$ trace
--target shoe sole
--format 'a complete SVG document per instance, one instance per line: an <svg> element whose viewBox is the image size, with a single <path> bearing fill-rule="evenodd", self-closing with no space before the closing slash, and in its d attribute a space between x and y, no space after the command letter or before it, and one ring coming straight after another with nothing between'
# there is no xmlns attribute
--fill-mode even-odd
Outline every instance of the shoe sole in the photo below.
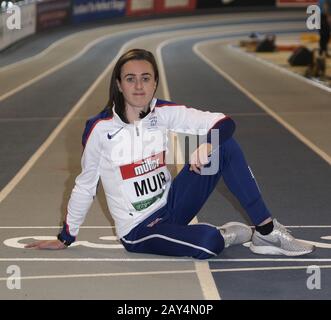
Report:
<svg viewBox="0 0 331 320"><path fill-rule="evenodd" d="M279 248L271 246L254 246L252 243L250 246L250 249L253 253L267 255L276 255L295 256L299 256L308 254L314 251L315 247L311 248L313 249L309 251L301 251L299 252L289 251Z"/></svg>

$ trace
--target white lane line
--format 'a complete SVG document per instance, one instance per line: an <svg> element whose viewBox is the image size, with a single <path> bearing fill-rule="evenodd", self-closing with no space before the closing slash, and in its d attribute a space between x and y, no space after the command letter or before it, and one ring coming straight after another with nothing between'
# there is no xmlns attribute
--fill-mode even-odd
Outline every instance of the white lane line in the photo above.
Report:
<svg viewBox="0 0 331 320"><path fill-rule="evenodd" d="M176 33L182 32L181 30L179 31L164 32L156 35L152 34L132 39L124 44L117 55L100 76L96 80L88 90L71 110L53 131L48 138L31 157L15 176L0 192L0 204L27 173L31 169L34 164L45 151L73 116L80 108L97 86L111 69L116 61L119 57L121 52L123 53L125 48L127 48L136 41L140 41L147 38L152 38L158 36L166 35L175 36ZM211 36L211 30L214 37L217 35L221 36L225 34L231 34L234 32L230 30L228 32L216 30L218 28L212 28L207 31L205 27L200 29L194 29L195 35L191 36L185 35L177 38L173 41L179 41L183 39ZM271 24L261 24L259 27L264 31L269 30ZM164 41L163 46L172 42L167 40L168 41ZM125 34L126 30L117 34L117 35L121 33ZM243 31L238 31L240 35Z"/></svg>
<svg viewBox="0 0 331 320"><path fill-rule="evenodd" d="M200 51L199 52L199 47L204 44L211 42L216 40L206 40L208 41L199 42L194 45L193 50L196 54L198 56L217 72L220 74L253 101L261 108L277 121L290 132L328 163L331 164L331 158L328 154L318 147L292 126L289 124L281 117L255 96L242 86L235 80L225 72L218 66L208 58Z"/></svg>
<svg viewBox="0 0 331 320"><path fill-rule="evenodd" d="M162 49L162 45L164 41L157 46L156 50L156 54L158 65L159 73L160 77L160 81L162 88L164 99L169 101L171 99L167 80L161 51Z"/></svg>
<svg viewBox="0 0 331 320"><path fill-rule="evenodd" d="M54 49L57 49L57 47L64 43L69 41L74 38L91 34L93 32L104 32L111 33L111 36L115 36L119 35L124 32L127 33L127 29L126 31L120 31L112 32L112 29L114 29L114 26L108 27L110 26L104 27L105 26L101 27L95 28L92 30L87 30L76 32L63 38L58 40L53 43L48 47L39 53L35 55L18 61L0 68L0 73L1 73L20 66L20 65L29 63L33 61L44 57L45 56ZM155 27L151 27L147 26L145 27L141 27L137 30L142 29L142 31L146 29L151 29L155 30Z"/></svg>
<svg viewBox="0 0 331 320"><path fill-rule="evenodd" d="M128 46L137 39L132 39L123 45L116 56L103 72L101 74L89 88L72 109L68 113L53 131L45 141L31 157L25 164L8 184L1 190L0 195L0 204L23 178L28 172L47 149L55 139L62 131L69 122L74 115L82 106L86 102L88 98L96 88L102 81L110 71L120 56Z"/></svg>
<svg viewBox="0 0 331 320"><path fill-rule="evenodd" d="M128 48L130 44L140 39L142 40L148 38L155 37L155 34L148 36L143 36L136 39L133 39L125 44L114 59L83 96L79 101L67 115L54 130L44 143L40 147L9 183L0 193L0 204L5 198L15 187L28 172L49 146L51 144L73 116L79 109L102 80L109 71L110 71L114 64L118 59L120 55L124 52L124 48ZM196 268L196 270L199 270L198 275L199 281L207 284L208 288L203 283L201 286L204 293L208 299L219 299L219 295L217 290L216 285L212 286L214 282L211 274L208 276L207 268L209 270L208 264L206 263L207 266ZM164 86L167 84L166 80L165 73L163 73ZM167 94L166 98L170 98L168 90L164 93ZM164 71L164 67L161 71L161 75Z"/></svg>
<svg viewBox="0 0 331 320"><path fill-rule="evenodd" d="M33 166L42 155L63 129L74 115L81 107L95 89L113 66L114 60L111 63L103 72L92 85L85 93L79 101L69 112L52 132L46 140L31 157L25 164L8 184L1 190L0 195L0 204L23 178Z"/></svg>
<svg viewBox="0 0 331 320"><path fill-rule="evenodd" d="M18 257L14 258L0 258L0 262L60 262L174 262L178 263L183 262L194 262L198 264L203 264L204 262L199 260L187 258L51 258L43 257L35 258ZM247 262L262 262L260 263L269 262L309 262L313 263L322 262L331 262L331 259L327 258L314 259L296 258L272 258L250 259L216 259L209 259L205 262L222 263L226 263L228 262L232 263L236 262L240 263ZM36 250L39 252L41 250Z"/></svg>
<svg viewBox="0 0 331 320"><path fill-rule="evenodd" d="M135 276L143 276L154 275L187 274L195 273L195 270L171 270L167 271L157 271L135 272L113 273L84 274L76 274L54 275L36 276L14 277L10 277L11 280L19 279L20 280L35 280L52 279L56 279L79 278L84 278L107 277L112 277ZM0 281L8 281L8 277L1 277Z"/></svg>
<svg viewBox="0 0 331 320"><path fill-rule="evenodd" d="M82 50L75 55L59 64L54 66L53 67L24 83L7 92L0 96L0 102L6 99L22 90L27 87L35 83L57 71L62 68L78 59L94 46L103 41L111 38L119 36L123 34L127 34L129 32L126 30L119 32L115 34L110 33L103 36L99 37L93 41L84 46ZM203 27L195 29L194 30L195 33L204 32L209 32L208 30L212 31L212 30L220 32L218 27L210 27L212 28ZM156 33L159 35L165 35L173 33L186 32L194 32L189 29L184 30L180 30L178 31L174 30L163 32ZM129 41L136 41L145 37L154 37L157 35L154 33L152 34L138 37ZM150 27L145 28L141 28L141 32L151 30L155 31L156 30L160 30L160 27L156 28ZM107 30L107 28L104 29Z"/></svg>
<svg viewBox="0 0 331 320"><path fill-rule="evenodd" d="M108 66L85 93L81 98L76 104L57 126L46 140L31 157L26 163L8 184L1 190L0 195L0 204L7 196L15 187L28 172L59 134L78 110L79 110L88 98L96 88L103 80L113 67L116 62L119 58L133 43L147 39L152 38L157 36L155 34L151 34L138 37L126 42L121 48L116 56ZM171 35L175 32L164 32L159 35L164 35L168 34ZM100 38L106 38L112 37L108 35ZM201 28L202 32L206 32L205 28ZM122 31L123 34L127 33L127 31ZM98 39L95 41L103 41ZM88 45L90 48L91 44ZM199 31L195 30L197 32ZM1 102L1 96L0 99Z"/></svg>
<svg viewBox="0 0 331 320"><path fill-rule="evenodd" d="M259 57L244 51L228 43L227 47L232 50L235 51L244 56L264 64L278 71L286 74L299 80L311 85L318 87L318 88L328 92L331 93L331 88L330 88L315 81L313 81L285 68L272 63Z"/></svg>
<svg viewBox="0 0 331 320"><path fill-rule="evenodd" d="M0 226L0 229L55 229L62 228L62 226ZM303 225L299 226L289 225L284 226L287 228L331 228L331 225ZM98 229L111 228L115 228L115 226L81 226L80 229ZM221 226L216 226L215 224L215 227L219 227Z"/></svg>
<svg viewBox="0 0 331 320"><path fill-rule="evenodd" d="M316 111L295 111L293 112L279 112L279 114L283 116L288 115L316 115ZM230 114L237 117L240 116L248 117L249 116L270 116L266 113L261 113L263 112L258 113L258 112L245 113L241 113L231 112L233 113L228 113ZM331 111L320 111L319 110L320 114L327 115L331 114Z"/></svg>
<svg viewBox="0 0 331 320"><path fill-rule="evenodd" d="M216 284L211 272L208 261L203 261L199 262L194 262L195 268L196 273L199 280L200 286L205 300L221 300L221 297L220 292L217 288ZM197 223L198 221L199 220L195 219L194 223Z"/></svg>
<svg viewBox="0 0 331 320"><path fill-rule="evenodd" d="M219 291L216 285L209 267L209 262L204 262L199 264L195 263L195 266L197 271L197 275L199 279L202 291L204 295L205 299L213 299L217 300L221 299ZM186 40L190 38L193 39L197 37L197 34L192 36L179 36L166 40L159 44L156 50L156 54L158 59L160 72L160 79L163 86L163 90L164 94L166 100L170 99L170 95L169 88L167 82L165 70L162 57L162 49L169 44L183 40ZM191 223L198 223L196 216ZM202 37L199 34L198 37Z"/></svg>
<svg viewBox="0 0 331 320"><path fill-rule="evenodd" d="M83 32L78 32L70 35L58 40L39 53L33 56L29 57L23 59L5 66L0 68L0 73L1 73L20 66L21 65L26 64L30 62L41 58L47 55L47 54L58 46L67 41L69 41L75 37L79 35L81 35L87 31L81 31Z"/></svg>
<svg viewBox="0 0 331 320"><path fill-rule="evenodd" d="M284 226L287 228L331 228L331 225L300 225L302 226L298 225L300 226Z"/></svg>
<svg viewBox="0 0 331 320"><path fill-rule="evenodd" d="M54 275L34 276L14 277L10 277L11 280L45 280L58 279L81 278L86 278L109 277L146 276L155 275L172 275L187 274L191 274L196 272L196 270L170 270L168 271L158 271L136 272L114 273L83 274L74 274ZM212 273L231 272L264 271L287 270L308 270L306 269L313 266L311 264L306 266L292 266L276 267L242 268L218 269L212 269ZM321 269L331 269L331 265L313 265ZM8 281L8 277L1 277L0 281Z"/></svg>
<svg viewBox="0 0 331 320"><path fill-rule="evenodd" d="M204 264L199 266L196 264L197 273L200 283L205 299L220 300L221 298L219 290L218 290L210 270L208 262L204 262ZM173 37L162 42L157 46L156 53L159 63L160 74L160 79L162 83L164 92L165 98L170 100L170 96L169 89L167 83L165 69L163 64L162 55L162 49L166 46L170 44L184 40L199 38L204 37L210 37L212 33L208 33L210 34L204 35L198 34ZM223 36L228 33L224 31L220 33L216 32L212 35L214 36L218 35ZM198 223L196 216L191 223ZM265 27L263 24L260 27L268 28L268 23ZM231 30L229 33L234 33ZM181 154L181 160L183 157ZM181 163L184 163L183 159ZM237 31L240 33L241 31ZM177 159L179 158L177 155Z"/></svg>
<svg viewBox="0 0 331 320"><path fill-rule="evenodd" d="M39 53L33 56L29 57L23 59L5 66L0 67L0 73L30 62L41 58L47 55L51 51L61 45L62 43L67 42L76 37L88 35L93 32L104 32L111 33L113 37L119 35L124 32L127 33L129 29L135 29L135 31L154 30L161 30L165 27L184 26L193 26L197 24L205 24L204 28L208 28L209 24L219 22L219 18L217 18L217 15L213 15L212 20L202 21L183 22L166 20L163 19L157 20L153 26L146 25L149 21L140 22L136 22L126 23L126 30L116 30L114 34L114 30L117 27L121 27L124 25L114 26L104 26L95 28L87 30L79 31L64 37L56 41ZM159 27L154 27L156 23ZM294 17L290 16L290 18L296 18ZM161 26L160 23L164 23ZM172 18L172 20L177 20L175 19ZM232 22L233 20L228 19Z"/></svg>
<svg viewBox="0 0 331 320"><path fill-rule="evenodd" d="M27 87L35 83L48 76L62 68L78 59L94 46L103 41L109 38L113 37L113 35L106 35L96 39L88 44L79 52L75 55L59 64L54 66L53 67L24 83L20 85L0 96L0 102L6 99Z"/></svg>
<svg viewBox="0 0 331 320"><path fill-rule="evenodd" d="M273 267L268 267L248 268L239 268L219 269L212 269L213 274L214 273L225 272L237 272L256 271L266 271L285 270L298 270L302 269L303 270L307 270L308 267L312 267L312 265L308 265L304 266L293 266ZM331 265L314 265L314 267L317 267L321 269L331 269Z"/></svg>
<svg viewBox="0 0 331 320"><path fill-rule="evenodd" d="M201 272L201 265L198 267L196 267L196 270L198 274L198 277L202 275L203 275L201 280L200 278L200 282L205 283L204 281L208 282L207 283L208 285L207 286L203 284L202 285L202 289L206 299L220 299L217 289L209 269L208 264L209 263L205 262L207 266L208 272L206 272L206 268L203 268L203 272ZM208 276L210 281L207 281L208 279L206 277L209 272L210 276ZM0 194L0 202L2 201L1 198L2 191ZM211 286L214 287L216 288L211 288ZM105 70L106 71L108 68ZM104 73L101 75L102 76ZM98 80L100 77L97 79ZM97 81L94 83L95 84Z"/></svg>
<svg viewBox="0 0 331 320"><path fill-rule="evenodd" d="M214 14L207 17L205 21L206 16L198 17L199 21L196 17L182 17L177 19L175 18L154 20L151 22L154 26L147 25L148 21L138 22L132 22L121 25L118 27L125 26L127 31L128 29L143 30L147 29L160 30L165 27L182 26L194 26L198 23L206 26L203 27L208 28L212 24L220 21L220 17L223 23L227 21L233 23L235 19L242 21L242 14L238 17L233 16L233 14ZM59 46L63 43L70 40L75 37L87 35L92 32L97 32L101 31L109 32L116 36L122 30L113 30L118 26L107 26L97 27L92 30L85 30L76 32L56 41L39 53L33 56L25 58L7 65L0 67L0 73L19 66L25 63L28 63L34 60L41 58L46 55L52 50ZM251 14L244 13L246 19L251 19L258 23L259 19L265 20L266 18L275 19L282 18L293 19L298 18L298 14L289 14L284 17L284 13L280 18L278 14L272 14L268 13L268 15L263 17L262 18ZM181 21L185 18L187 21L183 22ZM219 27L225 27L228 25L223 25ZM252 22L247 21L248 24Z"/></svg>
<svg viewBox="0 0 331 320"><path fill-rule="evenodd" d="M19 92L20 91L37 82L57 71L69 64L77 60L85 54L89 50L94 46L103 41L109 39L122 35L126 34L129 32L126 30L119 32L115 34L107 34L98 38L84 46L82 50L70 58L56 65L44 72L24 83L7 92L0 96L0 102ZM129 42L136 41L144 38L155 37L155 33L146 36L146 35L135 38L127 42L124 46L127 46ZM155 31L155 28L149 27L146 28L142 28L141 32L151 30ZM202 28L198 28L195 32L206 32L206 27ZM173 32L182 32L174 30L175 31L160 32L159 35L165 34L169 34ZM184 30L184 32L190 32L190 30ZM216 26L214 29L217 30Z"/></svg>
<svg viewBox="0 0 331 320"><path fill-rule="evenodd" d="M92 85L88 90L76 104L57 126L46 140L32 156L14 177L0 192L0 204L27 173L31 169L35 162L36 162L67 124L73 116L81 107L95 89L101 82L106 75L110 71L117 60L120 56L132 43L146 39L151 38L158 36L167 35L171 36L182 31L172 31L170 32L165 32L161 33L142 36L132 39L124 44L119 51L119 52L113 60L103 72L95 81ZM207 32L205 27L200 29L194 30L195 33L199 32L203 33ZM125 34L128 31L124 31L117 34L117 35L121 33ZM210 30L217 30L217 28L213 28ZM103 38L112 37L108 35ZM218 31L217 34L223 34ZM185 39L185 36L181 37ZM1 96L0 99L1 102Z"/></svg>
<svg viewBox="0 0 331 320"><path fill-rule="evenodd" d="M5 226L1 227L0 225L0 229L58 229L64 227L62 226L16 226ZM115 226L80 226L80 229L103 229L114 228L115 230Z"/></svg>
<svg viewBox="0 0 331 320"><path fill-rule="evenodd" d="M194 262L196 272L203 295L204 299L209 300L222 300L213 277L210 271L209 264L208 262L202 262L198 263ZM162 42L157 46L156 50L156 54L159 66L159 70L162 87L165 100L171 100L170 93L166 76L162 55L162 48L169 43L168 40ZM175 157L179 163L179 164L183 164L185 159L184 160L183 152L180 148L176 148L177 153ZM193 225L198 223L197 217L193 217L195 218L191 222ZM177 39L183 39L183 35L175 38L175 41L180 41ZM178 164L177 166L177 172L178 170ZM176 141L175 139L171 141Z"/></svg>

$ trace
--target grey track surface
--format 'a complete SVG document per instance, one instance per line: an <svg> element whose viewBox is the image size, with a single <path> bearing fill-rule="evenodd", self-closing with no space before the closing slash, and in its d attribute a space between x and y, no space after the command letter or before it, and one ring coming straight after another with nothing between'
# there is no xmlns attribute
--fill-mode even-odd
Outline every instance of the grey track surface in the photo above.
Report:
<svg viewBox="0 0 331 320"><path fill-rule="evenodd" d="M192 52L192 45L199 41L217 37L207 33L195 39L186 39L166 45L161 51L171 100L203 109L223 112L231 115L237 123L236 137L242 146L270 209L285 225L305 225L307 228L293 228L294 235L308 240L329 243L320 239L321 236L330 236L330 165L294 136L239 90ZM105 226L104 229L81 229L79 240L111 246L107 248L90 248L80 245L61 252L25 250L0 245L0 298L58 299L63 298L117 299L202 299L207 297L201 288L204 277L198 279L197 265L192 260L170 259L166 257L126 253L115 240L101 241L100 237L114 235L110 220L107 216L104 198L100 192L85 222L85 226ZM101 42L76 61L0 102L0 110L1 164L0 187L4 187L28 159L117 54L122 44L139 34L139 30ZM58 226L76 175L79 171L80 135L86 118L98 111L106 100L108 81L104 80L94 91L83 106L16 187L0 204L1 226L14 227L1 230L0 243L9 238L26 237L25 243L34 236L54 235L57 229L27 229L26 226ZM232 247L205 265L212 273L216 289L223 299L326 299L330 297L330 248L319 248L305 259L283 259L253 255L246 247ZM304 115L317 110L311 105L317 105L319 112L327 114L327 101L329 94L289 77L278 79L279 73L258 66L251 60L230 50L225 44L237 38L230 34L226 37L218 36L220 43L201 47L202 53L258 98L300 130L306 129ZM247 221L247 217L221 182L197 217L199 221L220 225L230 220ZM23 271L22 276L45 276L45 279L23 280L23 290L11 291L5 287L6 267L11 264L19 264ZM306 284L308 276L305 268L313 263L326 267L322 272L322 290L308 290ZM304 132L312 141L329 153L326 135L330 130L324 131ZM156 43L168 38L164 36L140 42L154 51ZM235 17L246 33L260 28L258 24L246 26L241 17ZM100 261L78 262L85 258L99 259ZM87 276L79 278L69 277L76 274ZM301 87L305 90L304 97L300 96ZM236 19L230 23L234 31ZM290 110L292 118L285 118ZM317 225L325 225L326 227L311 228ZM46 279L55 274L57 279ZM280 14L277 19L287 20ZM305 105L303 113L298 107ZM303 267L303 269L290 269L290 267ZM36 258L44 261L27 261ZM293 16L294 22L298 21L298 16ZM145 272L160 272L152 275ZM182 35L186 28L181 26ZM274 82L281 83L275 88ZM313 124L318 126L318 118ZM60 259L53 262L49 259Z"/></svg>
<svg viewBox="0 0 331 320"><path fill-rule="evenodd" d="M140 35L142 33L132 34L134 35L116 37L110 41L105 41L94 47L85 55L65 68L60 70L41 82L38 82L2 102L0 110L0 119L5 119L2 123L0 129L0 134L2 137L1 145L8 157L1 157L1 164L8 169L0 172L0 179L2 188L8 182L22 165L28 160L32 153L39 146L85 92L90 85L116 55L121 46L136 35ZM26 107L26 101L29 101L29 108ZM5 137L10 134L11 141ZM14 144L17 148L11 148Z"/></svg>
<svg viewBox="0 0 331 320"><path fill-rule="evenodd" d="M0 67L8 65L33 56L41 52L51 45L55 42L60 40L66 37L74 34L80 32L88 30L91 28L75 27L77 28L63 28L63 30L59 31L52 30L43 34L39 35L35 35L28 39L17 43L7 49L0 52ZM196 23L189 28L199 28L203 27L208 28L208 27L230 25L232 24L228 22L224 23L220 21L216 21L208 23ZM295 18L289 19L285 18L276 19L275 22L282 23L297 21L301 21L301 18ZM255 19L248 19L243 19L243 21L232 23L234 25L246 24L250 21L255 21ZM187 24L182 26L177 26L175 29L177 30L186 29L188 28ZM163 31L174 30L173 26L169 28L163 28ZM99 28L109 26L109 24L103 24L98 25ZM268 20L260 19L261 23L262 21L268 22Z"/></svg>
<svg viewBox="0 0 331 320"><path fill-rule="evenodd" d="M41 144L70 108L86 90L96 77L115 56L122 45L126 42L139 36L151 34L156 30L145 29L136 31L128 31L127 35L122 34L103 41L91 49L80 58L67 66L65 69L61 69L42 80L17 93L1 102L0 117L2 124L0 128L0 140L5 156L0 158L0 166L8 169L0 173L0 188L5 186L18 170L29 158L37 146ZM226 22L219 21L191 24L190 29L204 26L207 31L209 26L218 27L236 24L230 21ZM178 27L163 27L162 32L174 30L184 30L189 28L184 26ZM252 24L256 19L248 17L239 21L238 25L248 23ZM289 18L277 18L275 23L280 25L288 22ZM49 99L51 91L51 97L61 95L61 103L58 103L58 99ZM259 19L259 23L264 23L267 19ZM15 82L20 73L15 72ZM29 109L24 105L29 100ZM294 21L298 21L298 17L293 17ZM12 148L13 143L18 148ZM19 122L18 126L12 125ZM8 140L8 135L13 140ZM26 81L29 78L25 75ZM26 140L31 142L26 144Z"/></svg>
<svg viewBox="0 0 331 320"><path fill-rule="evenodd" d="M167 78L171 85L170 90L174 92L173 99L180 101L192 106L205 106L206 110L221 111L230 114L237 123L236 139L240 142L270 210L279 220L288 225L304 224L309 225L321 224L330 225L331 219L330 214L331 174L330 165L323 160L255 104L212 69L207 67L191 50L194 41L184 41L166 47L162 52L167 68ZM306 85L293 78L284 79L283 75L256 65L250 61L243 61L242 56L227 51L227 47L218 44L218 51L213 47L209 48L209 56L228 74L237 79L242 86L264 101L274 110L280 109L280 112L297 110L295 115L309 111L323 114L323 111L329 111L330 106L327 102L331 94L310 85ZM216 283L220 285L220 291L224 299L320 299L331 295L329 289L325 287L331 281L331 273L327 270L323 270L325 284L323 291L313 292L308 290L303 279L306 275L306 269L289 271L280 270L268 271L250 271L248 276L240 277L235 273L213 273ZM237 202L221 182L199 214L199 221L221 224L234 219L250 223ZM300 238L319 241L319 236L328 234L327 229L292 231ZM232 259L239 256L254 259L257 255L249 254L242 248L231 248L222 254L224 259ZM324 258L330 255L323 249L319 249L309 258ZM226 263L226 268L245 267L245 263ZM212 269L225 269L224 262L210 264ZM175 55L185 56L185 63L176 60ZM259 264L255 267L276 266L275 262L267 264ZM188 70L190 65L196 66L188 72L177 72L182 68ZM246 290L235 290L244 281ZM302 87L306 88L303 93L299 93ZM299 265L288 262L286 265ZM208 83L208 89L202 84ZM312 117L307 114L307 121ZM330 128L323 128L330 133ZM237 212L242 212L242 218ZM282 82L276 78L282 78Z"/></svg>
<svg viewBox="0 0 331 320"><path fill-rule="evenodd" d="M167 46L162 52L167 66L167 75L174 101L183 101L187 105L198 106L215 111L221 111L231 115L237 124L236 137L240 142L259 183L272 212L277 216L285 218L288 224L295 224L299 217L303 217L307 223L313 223L315 218L310 212L318 212L320 224L328 224L330 220L329 196L331 191L330 179L331 175L330 167L327 163L294 137L288 134L288 131L273 119L212 69L208 69L203 61L190 50L194 42L189 40ZM294 110L296 106L300 106L300 111L307 111L309 106L314 111L330 109L326 103L329 93L307 85L306 91L293 102L291 94L298 94L301 83L294 79L283 80L283 84L276 80L279 84L276 91L271 78L278 78L265 70L260 72L241 60L241 57L226 53L224 49L217 52L213 51L215 60L222 66L232 58L232 62L230 66L225 67L228 74L236 74L241 75L240 83L246 88L251 87L255 88L255 95L268 98L268 106L281 103L283 111L286 107L283 101L287 97L292 99L292 104L287 103ZM215 198L215 207L209 207L205 212L216 212L220 201ZM185 64L174 57L178 55L185 56ZM196 66L189 72L178 72L179 69L188 70L190 65ZM281 93L280 97L275 96L275 91ZM211 217L206 216L206 220L210 221ZM291 216L286 215L290 209ZM221 211L230 212L227 208ZM208 88L202 85L208 83ZM264 81L263 89L260 88ZM316 96L319 97L316 104ZM255 70L255 76L252 75ZM291 197L287 196L292 193Z"/></svg>
<svg viewBox="0 0 331 320"><path fill-rule="evenodd" d="M0 68L7 65L35 55L39 53L55 42L75 33L95 28L112 25L116 25L142 21L155 20L153 17L135 17L125 18L119 17L117 18L113 18L107 21L102 20L98 22L85 23L76 25L65 26L57 28L51 28L41 33L35 34L16 43L4 50L0 51ZM217 13L222 13L226 16L227 10L220 10L213 8L215 9L200 10L200 12L196 12L193 16L198 16L204 14L207 16L212 16ZM175 16L173 13L169 15L161 15L158 21L162 23L163 21ZM183 15L185 20L192 19L191 14L180 13L179 18ZM249 7L243 10L232 8L230 14L233 15L233 10L247 12L251 11ZM271 10L267 7L263 8L258 8L264 12L273 12L276 10ZM281 9L285 13L293 10ZM209 24L211 27L215 22ZM219 25L219 22L215 23Z"/></svg>

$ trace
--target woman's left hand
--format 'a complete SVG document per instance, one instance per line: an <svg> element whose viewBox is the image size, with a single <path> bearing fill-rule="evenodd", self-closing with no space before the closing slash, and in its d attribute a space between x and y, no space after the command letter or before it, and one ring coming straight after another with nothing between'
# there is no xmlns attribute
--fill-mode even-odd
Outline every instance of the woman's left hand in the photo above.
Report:
<svg viewBox="0 0 331 320"><path fill-rule="evenodd" d="M190 167L190 171L194 171L195 173L200 174L201 167L209 163L209 161L208 157L211 153L212 149L212 145L209 143L205 143L201 145L192 153L190 161L191 166Z"/></svg>
<svg viewBox="0 0 331 320"><path fill-rule="evenodd" d="M41 241L36 241L32 243L25 245L25 248L44 249L55 250L66 249L67 247L61 241L57 240L43 240Z"/></svg>

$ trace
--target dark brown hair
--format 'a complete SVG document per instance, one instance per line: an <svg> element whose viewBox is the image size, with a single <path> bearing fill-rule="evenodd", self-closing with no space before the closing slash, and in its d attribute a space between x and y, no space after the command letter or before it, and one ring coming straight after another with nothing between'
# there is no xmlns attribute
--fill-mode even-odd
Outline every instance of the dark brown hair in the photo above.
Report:
<svg viewBox="0 0 331 320"><path fill-rule="evenodd" d="M142 49L131 49L122 55L117 62L113 70L111 79L110 83L109 94L109 100L105 109L109 112L110 116L114 115L112 109L115 104L115 110L116 112L124 122L128 123L128 121L125 112L125 107L124 98L122 94L119 90L116 80L121 81L121 69L123 65L127 62L131 60L143 60L148 61L152 65L154 72L156 84L158 85L159 78L159 74L157 64L154 55L150 52L146 50Z"/></svg>

